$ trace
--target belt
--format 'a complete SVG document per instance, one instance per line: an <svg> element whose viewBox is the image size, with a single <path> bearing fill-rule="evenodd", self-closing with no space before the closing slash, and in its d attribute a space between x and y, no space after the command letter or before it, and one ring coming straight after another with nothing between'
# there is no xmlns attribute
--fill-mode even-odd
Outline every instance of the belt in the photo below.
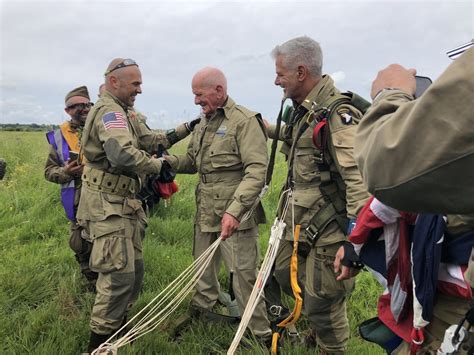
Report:
<svg viewBox="0 0 474 355"><path fill-rule="evenodd" d="M93 190L128 197L135 194L135 187L137 180L124 175L119 175L111 174L99 169L92 168L86 165L84 168L82 176L82 180L86 186Z"/></svg>
<svg viewBox="0 0 474 355"><path fill-rule="evenodd" d="M217 172L218 171L207 174L200 174L200 179L202 183L207 184L205 183L224 182L239 181L242 179L243 175L244 174L240 171L223 171Z"/></svg>

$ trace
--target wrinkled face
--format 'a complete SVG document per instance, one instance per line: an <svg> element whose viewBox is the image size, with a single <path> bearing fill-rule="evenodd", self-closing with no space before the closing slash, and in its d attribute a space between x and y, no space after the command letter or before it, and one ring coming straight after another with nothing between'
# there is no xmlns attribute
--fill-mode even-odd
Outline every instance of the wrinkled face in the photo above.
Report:
<svg viewBox="0 0 474 355"><path fill-rule="evenodd" d="M218 86L205 86L201 85L198 81L193 81L192 86L192 91L194 95L194 101L195 105L200 105L204 114L208 117L212 116L221 103L221 94Z"/></svg>
<svg viewBox="0 0 474 355"><path fill-rule="evenodd" d="M114 95L124 103L130 107L133 107L137 95L142 93L141 86L142 82L141 73L138 66L129 66L118 70L120 70L116 77L116 82L114 86Z"/></svg>
<svg viewBox="0 0 474 355"><path fill-rule="evenodd" d="M276 73L275 85L280 86L283 90L285 98L296 99L299 90L302 82L298 82L297 69L290 69L284 65L283 55L277 56L275 61Z"/></svg>
<svg viewBox="0 0 474 355"><path fill-rule="evenodd" d="M84 97L80 96L74 96L67 100L67 106L65 110L71 118L74 123L84 126L86 119L92 105L93 105L90 100Z"/></svg>

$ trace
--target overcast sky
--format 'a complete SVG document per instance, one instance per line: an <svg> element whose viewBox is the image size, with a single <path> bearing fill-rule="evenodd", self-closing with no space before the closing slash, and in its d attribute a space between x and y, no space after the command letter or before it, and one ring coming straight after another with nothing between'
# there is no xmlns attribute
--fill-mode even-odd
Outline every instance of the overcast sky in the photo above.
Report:
<svg viewBox="0 0 474 355"><path fill-rule="evenodd" d="M307 35L321 43L324 56L323 72L332 75L341 90L355 91L368 98L371 83L378 70L394 62L417 69L420 75L437 78L450 62L444 52L473 39L473 1L355 1L242 1L64 1L40 1L0 0L1 32L0 123L35 123L58 124L68 118L64 111L64 96L70 89L86 84L94 102L108 63L115 57L133 58L139 63L143 79L142 94L135 101L136 108L147 116L151 128L169 128L198 115L199 109L194 105L190 85L193 74L203 66L215 66L223 70L228 80L229 94L239 103L261 113L271 121L278 113L282 90L274 85L274 63L269 54L274 46L296 36Z"/></svg>

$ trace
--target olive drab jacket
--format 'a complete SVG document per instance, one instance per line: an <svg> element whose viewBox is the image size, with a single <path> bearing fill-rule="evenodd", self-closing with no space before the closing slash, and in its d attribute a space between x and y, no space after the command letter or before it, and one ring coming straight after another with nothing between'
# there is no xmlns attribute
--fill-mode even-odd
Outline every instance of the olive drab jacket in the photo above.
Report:
<svg viewBox="0 0 474 355"><path fill-rule="evenodd" d="M90 111L82 134L81 151L85 158L86 164L82 177L83 188L77 216L78 220L101 221L113 215L131 218L136 210L140 208L141 204L135 197L135 193L139 191L141 179L146 175L159 173L162 165L161 161L150 157L149 152L157 149L158 144L164 144L163 134L153 132L145 125L143 120L136 116L133 111L110 93L106 91Z"/></svg>
<svg viewBox="0 0 474 355"><path fill-rule="evenodd" d="M420 98L416 99L400 90L384 90L376 99L359 124L355 147L356 158L369 191L386 204L404 211L444 213L474 213L474 207L474 48L471 48L453 62Z"/></svg>
<svg viewBox="0 0 474 355"><path fill-rule="evenodd" d="M217 109L214 115L210 118L203 118L193 131L186 155L172 155L166 157L172 168L179 173L199 173L199 182L196 188L196 195L197 211L194 222L199 225L202 232L219 232L221 228L221 220L226 211L240 221L246 212L253 208L264 185L268 158L266 138L260 114L251 111L242 106L236 104L229 96L224 106ZM244 230L265 222L265 216L262 206L259 201L250 219L240 224L239 230Z"/></svg>
<svg viewBox="0 0 474 355"><path fill-rule="evenodd" d="M329 194L337 195L335 204L336 210L342 211L346 218L355 218L369 196L363 183L353 156L353 149L355 133L358 122L362 116L359 110L347 104L340 105L328 121L329 132L328 143L323 153L315 146L312 139L313 129L308 127L297 141L295 141L297 133L306 120L306 115L312 108L314 103L322 107L339 91L335 88L333 80L329 76L325 75L308 95L301 105L296 105L293 113L286 125L281 127L279 137L276 137L275 126L268 126L269 137L278 138L283 141L281 152L287 156L288 164L293 181L293 194L295 206L295 223L302 225L302 230L308 227L314 216L326 206L327 199L320 188L322 183L329 184ZM316 244L321 246L335 243L346 239L345 234L346 230L342 230L336 223L331 223L321 232ZM318 167L323 162L329 163L329 172L321 171ZM286 240L293 240L291 228L286 228ZM287 213L286 226L291 226L291 214Z"/></svg>

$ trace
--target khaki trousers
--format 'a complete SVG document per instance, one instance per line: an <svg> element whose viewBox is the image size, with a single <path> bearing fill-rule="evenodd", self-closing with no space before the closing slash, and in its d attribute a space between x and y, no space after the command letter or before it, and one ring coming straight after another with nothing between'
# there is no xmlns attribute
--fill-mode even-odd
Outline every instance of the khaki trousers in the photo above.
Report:
<svg viewBox="0 0 474 355"><path fill-rule="evenodd" d="M235 231L232 236L221 243L209 266L196 286L195 293L192 300L192 305L205 309L211 310L217 300L220 289L218 278L221 259L229 271L234 272L233 285L233 289L239 308L242 315L256 280L259 256L258 237L258 228L256 227L250 229L241 231ZM253 334L258 337L266 337L271 335L270 325L266 315L265 303L262 299L257 306L249 323L249 327ZM193 255L196 260L206 249L220 237L220 232L207 233L201 232L199 226L195 225Z"/></svg>

